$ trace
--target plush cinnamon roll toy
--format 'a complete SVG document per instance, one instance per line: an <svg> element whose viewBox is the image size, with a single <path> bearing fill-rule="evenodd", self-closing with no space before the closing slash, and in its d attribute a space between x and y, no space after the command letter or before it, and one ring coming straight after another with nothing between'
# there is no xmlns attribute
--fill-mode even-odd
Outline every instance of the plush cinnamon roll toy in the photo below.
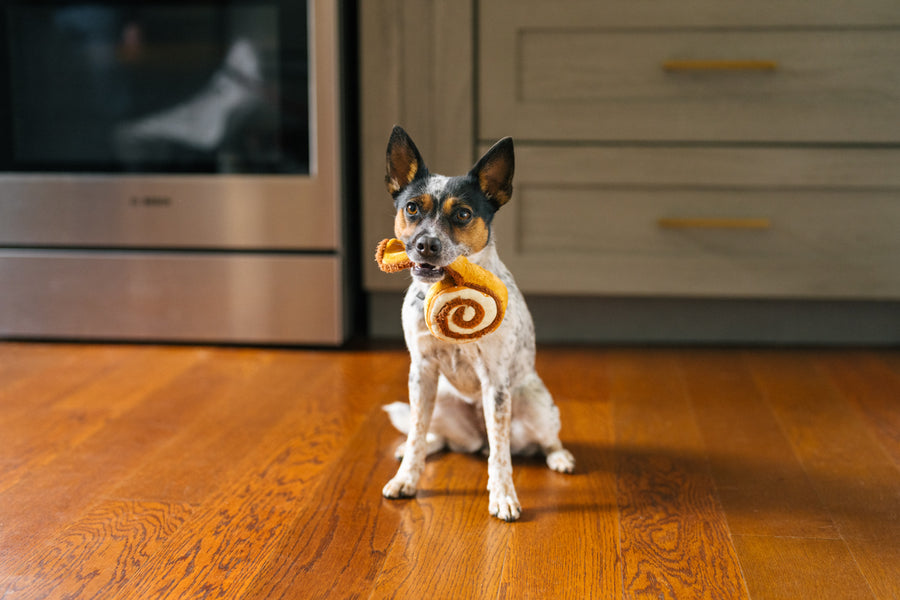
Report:
<svg viewBox="0 0 900 600"><path fill-rule="evenodd" d="M446 276L430 287L424 302L426 323L432 335L444 341L463 343L476 340L494 331L501 323L504 317L508 298L508 291L502 281L492 273L461 256L444 268ZM381 270L388 273L395 273L412 267L413 263L406 254L403 243L397 239L386 239L379 244L376 253L376 260Z"/></svg>

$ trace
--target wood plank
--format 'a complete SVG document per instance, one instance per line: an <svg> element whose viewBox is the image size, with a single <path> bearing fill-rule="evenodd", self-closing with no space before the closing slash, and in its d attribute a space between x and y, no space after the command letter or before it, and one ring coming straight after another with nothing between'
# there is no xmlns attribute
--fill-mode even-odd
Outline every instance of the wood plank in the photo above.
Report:
<svg viewBox="0 0 900 600"><path fill-rule="evenodd" d="M105 361L96 366L96 370L77 361L73 367L75 380L67 384L65 374L48 378L63 386L52 392L41 382L41 392L34 389L20 389L17 393L26 398L48 394L45 410L35 404L4 420L3 427L5 432L2 453L7 466L0 474L0 491L13 485L26 474L53 461L66 456L108 424L144 400L149 393L165 385L200 359L201 353L185 349L134 348L113 365ZM34 417L41 410L39 419Z"/></svg>
<svg viewBox="0 0 900 600"><path fill-rule="evenodd" d="M743 598L747 595L724 515L717 501L717 491L710 475L702 441L672 352L623 352L607 357L615 425L618 485L618 503L621 516L621 556L624 572L624 597L680 598L684 597Z"/></svg>
<svg viewBox="0 0 900 600"><path fill-rule="evenodd" d="M824 370L843 395L860 411L869 429L874 433L884 450L892 459L895 465L900 467L900 410L897 409L900 396L900 373L896 373L870 353L828 353L815 360Z"/></svg>
<svg viewBox="0 0 900 600"><path fill-rule="evenodd" d="M28 560L29 571L0 586L0 596L6 599L43 598L106 598L130 585L146 560L163 546L168 536L182 525L192 510L189 505L119 501L107 501L99 504L83 517L72 522L51 545Z"/></svg>
<svg viewBox="0 0 900 600"><path fill-rule="evenodd" d="M284 450L286 441L299 437L314 446L325 462L330 456L343 450L343 436L359 423L371 400L359 391L367 389L363 381L378 390L379 380L375 373L381 371L380 379L396 378L390 371L393 362L373 353L365 365L353 366L359 361L350 355L337 360L330 354L286 353L266 353L263 365L254 375L231 388L155 456L127 477L111 493L112 497L173 502L200 503L228 488L237 479L255 474L263 463ZM342 403L347 411L334 411ZM320 380L323 376L330 379L327 383Z"/></svg>
<svg viewBox="0 0 900 600"><path fill-rule="evenodd" d="M297 409L298 401L295 395L301 379L313 375L313 366L303 367L295 357L267 354L250 358L234 367L248 369L251 364L257 367L223 393L190 423L184 426L175 438L147 461L131 473L110 493L113 497L148 501L200 503L231 481L234 476L247 470L246 456L265 444L273 429L279 434L284 435L276 426ZM269 441L269 452L274 451ZM279 437L278 443L283 443L283 437Z"/></svg>
<svg viewBox="0 0 900 600"><path fill-rule="evenodd" d="M281 539L242 593L247 598L291 598L300 589L307 598L348 598L366 595L379 571L399 523L400 515L380 494L381 487L396 467L391 444L396 435L390 428L380 407L369 411L363 424L345 445L341 457L329 463L322 472L323 477L305 490L293 507Z"/></svg>
<svg viewBox="0 0 900 600"><path fill-rule="evenodd" d="M92 351L82 352L74 351L71 346L16 344L0 344L0 406L0 438L3 442L0 446L0 491L12 485L26 468L27 463L32 459L30 450L41 452L45 443L31 434L32 430L42 422L37 417L43 409L105 370L117 357L109 353ZM52 371L53 377L46 376Z"/></svg>
<svg viewBox="0 0 900 600"><path fill-rule="evenodd" d="M35 344L23 342L2 342L0 346L0 378L8 385L13 385L20 379L38 373L43 373L49 367L55 365L68 355L74 354L71 346L64 345Z"/></svg>
<svg viewBox="0 0 900 600"><path fill-rule="evenodd" d="M884 363L900 376L900 351L894 351L886 350L878 353L878 360ZM895 341L900 338L900 332L895 332Z"/></svg>
<svg viewBox="0 0 900 600"><path fill-rule="evenodd" d="M391 367L399 363L398 357L387 355L384 361L370 355L364 363L348 354L342 361L340 355L299 353L291 368L281 369L283 380L272 393L296 397L294 408L277 424L258 447L244 457L235 477L199 506L195 517L173 535L163 551L149 560L138 582L120 598L153 596L167 598L193 597L214 593L227 597L241 597L254 582L257 574L288 538L292 521L300 506L308 501L321 508L322 497L314 493L317 475L332 465L344 442L360 425L375 399L369 392L380 389L384 381L398 379Z"/></svg>
<svg viewBox="0 0 900 600"><path fill-rule="evenodd" d="M848 546L855 561L860 567L875 598L889 600L900 598L900 587L897 572L900 567L900 541L893 539L864 540L860 539L853 539L848 541Z"/></svg>
<svg viewBox="0 0 900 600"><path fill-rule="evenodd" d="M796 600L800 598L812 598L826 600L848 600L873 598L865 580L855 567L853 557L841 540L832 540L775 537L767 536L734 536L735 546L741 557L744 575L752 597L770 600Z"/></svg>
<svg viewBox="0 0 900 600"><path fill-rule="evenodd" d="M564 529L559 522L561 514L578 523L593 520L585 512L591 504L587 498L582 506L569 494L570 490L570 478L549 472L541 460L515 462L522 501L534 500L534 512L512 527L491 519L486 510L486 465L482 457L445 454L430 459L417 499L403 502L383 502L379 513L388 512L399 531L390 552L380 558L384 561L381 574L374 584L374 598L389 595L427 597L490 597L498 588L515 598L530 587L513 576L498 580L504 556L514 556L517 548L541 548L540 565L564 566L573 577L560 577L556 571L549 581L536 574L528 574L526 581L542 586L530 589L532 597L550 585L558 589L568 583L572 597L584 586L596 586L602 572L584 568L599 564L600 551L592 549L597 540L589 526L578 532ZM347 536L367 540L378 532L364 520L363 532L341 534L309 562L303 549L311 546L304 537L295 543L300 556L259 577L268 587L257 587L251 597L279 597L288 590L302 587L313 597L329 594L333 597L349 597L359 592L360 576L352 573L367 573L369 564L351 567L357 550L337 540ZM310 527L340 532L351 507L368 503L397 467L389 453L401 436L388 430L392 443L374 449L378 461L387 460L382 478L357 477L354 472L335 475L339 482L326 485L344 490L339 504L325 515L319 507L315 525L304 525L304 535ZM554 554L547 543L567 546L552 562L546 556ZM615 564L615 539L612 535L612 551L602 557L611 565ZM337 581L325 575L329 565L343 574ZM373 448L347 451L354 456L370 456ZM588 541L579 546L587 552L572 551L573 538ZM371 428L384 427L384 416L379 416ZM357 464L360 460L348 455L347 465ZM370 488L366 492L357 490L360 481ZM278 552L279 556L297 556L297 552ZM582 430L592 427L592 421L586 419ZM532 572L536 561L525 561ZM533 489L527 482L539 482ZM594 472L584 476L585 483ZM546 537L549 528L555 533Z"/></svg>
<svg viewBox="0 0 900 600"><path fill-rule="evenodd" d="M10 352L18 356L8 361L8 371L3 380L5 384L0 390L0 404L4 409L0 414L0 427L8 428L10 434L18 431L23 421L32 418L36 411L50 405L92 379L97 377L121 359L121 355L106 347L93 347L82 349L71 346L36 346L33 350L29 345L17 344ZM54 376L48 377L47 372L52 372Z"/></svg>
<svg viewBox="0 0 900 600"><path fill-rule="evenodd" d="M482 457L473 455L447 454L436 456L425 469L416 499L398 502L396 509L401 518L395 540L385 558L381 574L375 582L373 598L406 597L439 598L463 598L496 597L501 581L502 566L506 561L516 526L500 521L488 514L487 463Z"/></svg>
<svg viewBox="0 0 900 600"><path fill-rule="evenodd" d="M35 549L55 536L61 527L86 511L133 469L142 464L153 451L175 435L179 430L232 385L235 379L234 371L228 369L227 353L217 353L187 371L144 399L141 403L82 444L74 451L24 476L0 496L0 519L5 525L0 532L0 547L17 547L17 552L0 554L0 573L28 570L27 559Z"/></svg>
<svg viewBox="0 0 900 600"><path fill-rule="evenodd" d="M399 502L382 500L380 489L397 467L392 450L400 438L378 406L405 397L408 357L402 350L333 352L103 346L53 346L0 343L0 396L12 386L31 395L5 398L23 409L33 402L35 425L12 430L0 409L0 439L20 439L21 448L57 448L0 494L0 596L12 598L176 598L527 597L897 598L900 557L898 468L887 449L894 432L891 351L778 351L541 349L538 370L556 398L563 420L562 439L579 461L572 477L550 472L541 458L515 460L515 479L525 511L519 523L505 524L487 515L486 464L482 456L445 454L430 459L418 498ZM831 528L817 528L823 515L834 518ZM50 383L59 372L65 385ZM44 417L57 425L41 428Z"/></svg>
<svg viewBox="0 0 900 600"><path fill-rule="evenodd" d="M900 595L900 568L885 573L882 555L871 552L873 542L877 541L894 548L900 541L900 472L871 434L861 416L816 367L810 355L802 353L770 353L756 352L747 357L759 386L774 412L853 555L861 571L873 589L881 590L879 597L892 598Z"/></svg>
<svg viewBox="0 0 900 600"><path fill-rule="evenodd" d="M430 460L415 500L392 501L381 498L381 489L398 468L392 452L403 437L391 428L384 414L376 409L350 444L345 454L299 514L275 560L263 570L248 597L269 598L288 597L294 589L304 589L307 596L343 598L372 593L374 598L389 595L418 597L479 597L487 589L496 589L500 570L482 569L485 564L501 564L507 544L502 524L487 515L486 464L482 458L462 455L440 455ZM385 401L406 390L405 381L396 385ZM336 498L323 506L320 498Z"/></svg>
<svg viewBox="0 0 900 600"><path fill-rule="evenodd" d="M542 457L515 464L516 487L523 509L523 515L509 541L509 549L500 589L500 597L517 598L620 598L622 586L621 564L618 559L619 533L619 516L616 501L615 458L611 450L613 443L613 420L607 373L602 365L604 353L581 350L546 348L538 352L538 370L554 397L562 420L561 440L576 458L576 472L570 476L549 471Z"/></svg>
<svg viewBox="0 0 900 600"><path fill-rule="evenodd" d="M781 430L775 417L755 386L753 378L737 353L721 351L683 351L678 357L697 422L709 455L710 466L732 534L783 536L836 539L840 537L826 509Z"/></svg>
<svg viewBox="0 0 900 600"><path fill-rule="evenodd" d="M872 436L860 415L817 369L810 356L803 353L756 353L746 356L758 384L835 521L842 535L847 538L900 540L900 502L896 493L900 486L900 473Z"/></svg>

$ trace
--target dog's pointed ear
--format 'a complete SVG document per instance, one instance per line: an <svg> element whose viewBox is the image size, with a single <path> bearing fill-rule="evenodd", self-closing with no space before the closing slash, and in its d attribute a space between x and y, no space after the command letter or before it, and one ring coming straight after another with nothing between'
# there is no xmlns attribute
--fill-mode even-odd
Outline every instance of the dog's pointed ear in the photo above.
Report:
<svg viewBox="0 0 900 600"><path fill-rule="evenodd" d="M418 150L412 140L403 128L395 126L391 133L386 152L386 175L385 179L389 193L395 197L412 182L418 178L424 177L427 173L427 169Z"/></svg>
<svg viewBox="0 0 900 600"><path fill-rule="evenodd" d="M505 137L493 145L479 160L470 172L469 175L477 181L482 191L494 205L495 209L498 209L509 201L512 195L513 189L512 183L515 167L513 139L509 137Z"/></svg>

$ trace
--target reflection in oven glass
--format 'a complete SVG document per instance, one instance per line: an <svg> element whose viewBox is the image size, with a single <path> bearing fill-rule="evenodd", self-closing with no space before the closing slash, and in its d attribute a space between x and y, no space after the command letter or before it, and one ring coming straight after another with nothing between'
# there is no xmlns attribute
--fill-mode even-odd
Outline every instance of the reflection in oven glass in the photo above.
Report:
<svg viewBox="0 0 900 600"><path fill-rule="evenodd" d="M282 65L278 7L263 5L162 4L151 6L94 5L16 6L11 15L12 110L14 115L13 158L22 168L34 170L161 172L308 173L308 95L303 91L294 98L283 98L282 78L307 80L306 56Z"/></svg>

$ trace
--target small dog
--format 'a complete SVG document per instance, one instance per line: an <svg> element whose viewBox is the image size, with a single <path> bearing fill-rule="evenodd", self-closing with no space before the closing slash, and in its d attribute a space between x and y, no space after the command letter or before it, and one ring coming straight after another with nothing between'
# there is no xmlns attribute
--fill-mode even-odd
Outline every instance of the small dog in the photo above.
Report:
<svg viewBox="0 0 900 600"><path fill-rule="evenodd" d="M488 447L489 513L508 522L519 518L521 509L512 479L511 455L544 452L549 468L566 474L574 469L574 457L559 442L560 414L534 367L535 339L531 316L511 274L498 257L491 230L493 214L511 198L515 156L511 137L498 141L465 176L449 177L430 173L414 143L403 129L395 126L388 142L386 183L396 209L395 236L402 241L412 262L412 283L404 299L402 318L405 340L410 353L409 404L399 403L386 407L393 425L409 436L397 453L402 459L397 475L382 489L386 498L414 497L427 455L447 447L454 451L475 452ZM443 269L461 255L498 276L507 287L509 295L505 318L497 330L477 340L463 344L442 341L431 335L425 323L423 302L429 287L444 277Z"/></svg>

